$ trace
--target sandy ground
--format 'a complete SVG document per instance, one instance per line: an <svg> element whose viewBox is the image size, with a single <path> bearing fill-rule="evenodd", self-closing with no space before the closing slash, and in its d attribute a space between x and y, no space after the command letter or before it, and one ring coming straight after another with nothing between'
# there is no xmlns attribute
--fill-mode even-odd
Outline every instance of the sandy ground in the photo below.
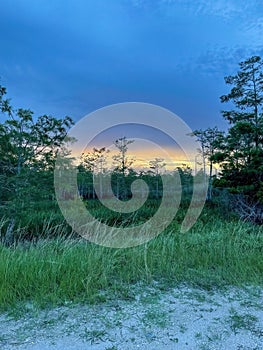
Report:
<svg viewBox="0 0 263 350"><path fill-rule="evenodd" d="M130 300L111 300L99 305L77 305L69 304L65 306L53 309L39 311L31 304L27 303L27 312L20 316L16 311L0 315L0 350L82 350L86 349L99 350L131 350L135 349L152 350L210 350L214 349L243 350L256 350L263 349L263 289L250 287L240 289L236 288L208 291L183 286L167 291L163 291L156 287L133 286L129 292Z"/></svg>

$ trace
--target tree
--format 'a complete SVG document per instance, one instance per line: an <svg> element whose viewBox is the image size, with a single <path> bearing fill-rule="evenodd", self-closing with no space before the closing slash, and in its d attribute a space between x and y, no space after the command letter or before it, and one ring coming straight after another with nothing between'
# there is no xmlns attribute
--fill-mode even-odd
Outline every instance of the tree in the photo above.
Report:
<svg viewBox="0 0 263 350"><path fill-rule="evenodd" d="M132 164L133 164L134 160L127 156L128 146L128 145L133 143L135 141L133 140L128 140L125 136L114 141L115 146L118 150L118 154L117 154L112 157L114 164L115 168L114 169L116 176L116 185L117 189L116 190L116 194L118 198L124 199L127 197L127 193L126 184L125 178L128 174Z"/></svg>
<svg viewBox="0 0 263 350"><path fill-rule="evenodd" d="M193 180L192 169L188 165L183 163L181 166L176 168L176 172L178 172L180 176L181 185L183 190L183 193L186 194L192 193L193 187Z"/></svg>
<svg viewBox="0 0 263 350"><path fill-rule="evenodd" d="M9 136L7 132L6 134L6 129L2 122L0 125L0 174L1 178L5 172L9 169L9 153L10 147ZM6 88L0 85L0 113L2 118L6 114L10 116L12 111L12 110L9 99L5 99L6 92Z"/></svg>
<svg viewBox="0 0 263 350"><path fill-rule="evenodd" d="M201 149L199 150L202 156L203 162L203 170L206 182L206 165L208 161L209 167L209 180L207 197L208 201L212 199L212 191L213 169L213 164L218 162L215 155L221 148L224 141L224 133L216 127L213 128L209 128L205 130L201 130L201 129L193 131L192 136L196 136L198 142L200 143Z"/></svg>
<svg viewBox="0 0 263 350"><path fill-rule="evenodd" d="M99 180L100 196L103 197L102 178L103 173L105 173L106 169L107 155L110 151L104 147L98 149L94 147L92 151L87 153L83 153L81 156L81 166L82 166L88 171L92 173L92 179L93 185L92 183L93 191L93 198L95 198L95 192L94 187L95 175L100 173Z"/></svg>
<svg viewBox="0 0 263 350"><path fill-rule="evenodd" d="M163 158L156 158L153 160L149 161L149 166L151 170L155 176L156 182L156 187L155 194L156 198L159 198L159 188L160 174L161 170L165 167L166 163L165 163Z"/></svg>
<svg viewBox="0 0 263 350"><path fill-rule="evenodd" d="M30 109L19 109L15 110L11 107L9 99L4 99L6 92L6 88L0 85L0 106L1 116L3 120L0 125L0 134L1 148L0 152L1 158L1 165L0 172L20 175L23 168L31 169L35 168L42 169L53 168L55 159L58 149L64 146L66 140L67 129L73 124L73 120L67 116L61 120L49 115L44 115L34 118L33 113Z"/></svg>
<svg viewBox="0 0 263 350"><path fill-rule="evenodd" d="M15 110L11 107L9 99L5 99L6 91L4 87L0 86L0 109L1 113L0 134L0 178L2 190L0 195L1 207L5 215L9 216L13 226L15 221L19 221L23 216L23 212L35 206L36 202L45 199L53 197L53 172L56 156L59 151L65 151L65 146L69 140L66 136L67 130L73 123L72 119L68 117L61 119L46 115L34 119L33 112L29 109L19 109Z"/></svg>
<svg viewBox="0 0 263 350"><path fill-rule="evenodd" d="M240 68L236 75L225 77L225 83L232 86L230 93L220 97L222 103L231 102L236 108L228 111L222 111L223 116L230 124L230 128L220 151L214 157L222 162L222 182L234 191L238 193L242 193L249 196L252 200L261 200L263 203L263 198L261 194L263 189L263 92L263 64L262 59L258 56L253 56L239 64Z"/></svg>

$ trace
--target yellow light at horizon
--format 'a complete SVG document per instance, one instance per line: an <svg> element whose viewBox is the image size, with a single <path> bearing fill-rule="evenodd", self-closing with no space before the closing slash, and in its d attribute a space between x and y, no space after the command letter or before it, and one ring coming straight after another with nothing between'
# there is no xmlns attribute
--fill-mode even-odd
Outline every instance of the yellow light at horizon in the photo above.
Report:
<svg viewBox="0 0 263 350"><path fill-rule="evenodd" d="M177 167L181 167L183 164L192 168L194 168L194 164L195 154L189 155L191 159L188 159L186 154L178 147L174 147L163 145L159 145L148 140L136 139L135 138L135 142L128 145L127 157L134 160L132 167L136 170L146 170L150 168L149 162L155 158L159 158L163 159L163 162L166 163L165 169L169 171L175 170ZM113 143L108 148L110 152L108 154L107 167L110 168L113 166L112 156L117 154L118 151ZM91 147L85 149L85 153L92 152L93 146L89 146ZM83 151L83 150L77 155L78 159ZM102 148L103 146L99 147L96 144L96 148Z"/></svg>

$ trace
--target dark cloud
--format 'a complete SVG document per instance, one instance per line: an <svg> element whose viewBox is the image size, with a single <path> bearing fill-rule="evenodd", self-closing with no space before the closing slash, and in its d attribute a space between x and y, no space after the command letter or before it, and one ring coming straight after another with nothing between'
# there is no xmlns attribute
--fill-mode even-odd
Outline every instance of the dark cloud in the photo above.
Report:
<svg viewBox="0 0 263 350"><path fill-rule="evenodd" d="M210 126L214 124L225 125L220 114L219 96L225 92L224 75L235 73L239 62L252 54L261 54L263 50L261 44L263 29L261 14L263 9L261 1L241 1L217 0L208 2L204 0L126 0L108 1L104 0L88 1L57 0L53 1L14 0L1 5L0 19L2 33L1 37L0 74L3 83L7 86L16 106L30 107L39 114L49 113L61 116L68 114L77 119L91 111L109 104L127 101L142 101L161 105L172 110L183 118L193 128Z"/></svg>

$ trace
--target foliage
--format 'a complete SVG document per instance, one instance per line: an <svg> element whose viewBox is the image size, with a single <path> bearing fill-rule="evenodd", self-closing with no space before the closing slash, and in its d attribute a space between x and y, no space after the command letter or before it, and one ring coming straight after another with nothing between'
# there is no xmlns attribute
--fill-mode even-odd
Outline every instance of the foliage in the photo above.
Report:
<svg viewBox="0 0 263 350"><path fill-rule="evenodd" d="M85 184L91 184L92 192L92 198L95 199L96 195L94 187L95 174L99 174L99 180L100 196L103 197L103 188L102 183L103 175L106 171L107 155L110 151L104 147L98 149L94 147L92 151L86 153L82 153L81 158L81 162L79 166L79 170L83 175L86 169L87 174L81 177L82 181L82 185L80 191L82 197L90 198L87 190L89 189L85 187Z"/></svg>
<svg viewBox="0 0 263 350"><path fill-rule="evenodd" d="M54 199L53 190L53 172L55 160L58 151L64 149L68 140L66 137L67 129L74 123L70 117L66 117L62 119L58 119L52 116L44 115L34 118L32 110L26 109L13 110L8 99L4 99L6 93L6 89L0 85L0 104L2 121L0 125L0 142L1 146L0 151L0 179L2 190L0 195L1 207L0 206L1 214L10 218L10 223L13 227L13 221L18 225L24 213L33 210L37 202L45 200L51 201Z"/></svg>
<svg viewBox="0 0 263 350"><path fill-rule="evenodd" d="M219 151L223 141L224 137L224 133L216 127L212 128L209 128L205 130L201 130L201 129L193 131L191 135L196 137L198 142L200 143L201 149L198 151L201 153L203 162L203 171L206 175L206 163L208 160L209 166L209 182L207 199L210 200L212 199L212 186L213 168L213 164L218 162L215 154ZM206 182L206 176L205 179Z"/></svg>
<svg viewBox="0 0 263 350"><path fill-rule="evenodd" d="M222 112L225 119L231 124L227 135L221 146L221 150L213 158L222 162L222 183L236 193L241 193L250 197L257 201L263 202L262 192L263 182L263 84L263 64L262 59L258 56L254 56L239 64L240 68L236 75L225 77L226 84L233 86L229 94L221 96L221 103L232 102L236 109Z"/></svg>
<svg viewBox="0 0 263 350"><path fill-rule="evenodd" d="M35 116L30 109L14 109L6 95L6 88L0 85L0 183L1 187L0 200L0 215L7 219L4 226L5 234L11 234L21 226L28 229L24 236L31 237L35 235L37 224L35 219L30 223L29 217L39 218L37 211L42 212L46 220L51 211L56 214L55 223L62 223L63 219L58 212L53 189L53 173L55 161L58 152L68 155L67 143L75 141L67 138L67 130L74 123L70 117L59 119L49 115ZM229 93L221 97L222 104L231 102L235 109L221 112L230 125L228 132L224 133L216 127L203 130L195 130L192 134L200 142L204 168L194 175L209 181L208 200L212 199L213 187L226 189L239 199L239 207L243 214L250 205L249 217L261 218L263 198L263 95L263 62L259 56L254 56L239 64L240 68L236 75L225 77L225 83L233 87ZM158 158L149 161L149 171L136 172L132 167L134 160L128 155L129 147L134 141L123 137L113 141L118 153L112 156L113 170L107 169L108 150L104 147L95 149L82 155L78 170L78 189L82 199L87 200L110 196L110 191L106 191L102 185L105 178L110 176L112 191L119 200L128 200L132 195L131 189L134 181L138 179L145 181L148 186L148 196L145 206L131 216L111 214L108 209L103 211L102 222L104 214L109 222L121 224L134 224L134 216L138 223L146 220L152 215L151 200L156 199L156 208L163 193L161 173L173 181L180 176L183 192L182 207L187 208L193 192L193 179L192 170L186 164L179 167L173 172L163 172L165 166L164 159ZM221 172L218 178L213 175L212 168L215 163L221 164ZM136 194L144 198L145 187L141 186ZM95 183L98 174L99 184L95 191ZM209 166L209 176L206 172L207 162ZM240 197L244 203L240 206ZM171 196L179 194L171 192ZM11 244L15 237L11 237ZM253 212L260 213L255 216Z"/></svg>
<svg viewBox="0 0 263 350"><path fill-rule="evenodd" d="M62 226L44 228L45 232L49 231L50 236L56 231L56 239L50 240L41 240L36 243L23 242L11 249L0 245L1 258L0 263L0 309L30 301L39 305L59 304L70 301L100 301L104 295L112 298L121 297L124 290L134 283L146 283L150 284L154 281L160 282L164 288L176 286L181 282L199 286L206 288L222 287L227 285L254 284L262 285L263 259L262 251L263 237L260 233L260 227L247 223L242 223L238 220L228 220L219 218L215 210L206 208L198 222L188 233L180 235L176 221L165 231L146 245L136 247L129 249L112 249L96 245L80 239L62 239Z"/></svg>
<svg viewBox="0 0 263 350"><path fill-rule="evenodd" d="M117 198L125 200L128 196L128 190L126 180L126 175L130 173L131 167L132 163L133 165L134 160L130 158L127 154L128 149L128 145L133 143L135 141L133 140L128 140L125 136L123 137L118 139L114 141L114 144L118 151L118 154L115 155L111 158L113 158L114 166L114 176L113 181L115 178L116 187L115 185L116 189L115 195L116 193Z"/></svg>
<svg viewBox="0 0 263 350"><path fill-rule="evenodd" d="M159 198L160 196L159 190L160 186L160 174L161 170L165 167L166 163L165 163L163 158L156 158L153 160L149 161L150 169L153 169L150 171L154 174L155 178L156 186L155 194L156 198Z"/></svg>

